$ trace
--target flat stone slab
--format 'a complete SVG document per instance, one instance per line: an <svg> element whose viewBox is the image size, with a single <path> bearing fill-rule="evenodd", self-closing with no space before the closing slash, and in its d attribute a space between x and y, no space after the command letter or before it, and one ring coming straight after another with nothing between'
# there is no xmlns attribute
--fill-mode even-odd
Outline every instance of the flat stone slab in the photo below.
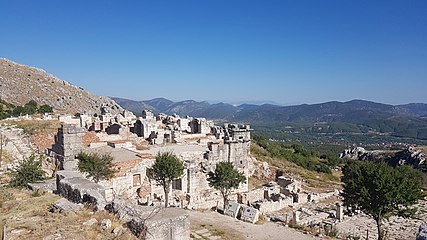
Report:
<svg viewBox="0 0 427 240"><path fill-rule="evenodd" d="M195 233L191 233L191 238L196 239L201 239L203 238L199 235Z"/></svg>
<svg viewBox="0 0 427 240"><path fill-rule="evenodd" d="M84 205L80 204L73 203L64 198L62 198L53 203L53 207L55 211L61 212L68 211L75 212L79 211L84 207L82 206Z"/></svg>
<svg viewBox="0 0 427 240"><path fill-rule="evenodd" d="M211 236L207 238L209 239L207 240L218 240L222 238L218 236Z"/></svg>
<svg viewBox="0 0 427 240"><path fill-rule="evenodd" d="M209 232L209 230L207 229L203 229L195 231L196 234L201 235Z"/></svg>
<svg viewBox="0 0 427 240"><path fill-rule="evenodd" d="M47 192L52 193L57 190L56 183L56 179L50 179L43 182L33 183L29 183L28 186L31 190L35 191L38 190L42 190Z"/></svg>

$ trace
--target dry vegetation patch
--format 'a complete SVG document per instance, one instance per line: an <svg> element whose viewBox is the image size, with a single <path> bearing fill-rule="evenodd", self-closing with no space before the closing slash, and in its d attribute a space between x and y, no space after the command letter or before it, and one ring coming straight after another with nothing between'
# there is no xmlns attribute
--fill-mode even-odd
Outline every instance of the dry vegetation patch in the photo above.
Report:
<svg viewBox="0 0 427 240"><path fill-rule="evenodd" d="M127 230L120 235L116 236L111 232L115 227L122 226L124 223L115 218L112 214L102 211L94 213L86 209L76 212L55 213L50 211L52 204L61 197L49 193L35 194L31 191L6 188L0 188L0 222L6 223L7 235L9 240L16 239L42 239L47 236L56 237L60 236L63 239L137 239ZM106 230L102 230L99 225L99 222L107 218L112 221L112 227ZM89 227L82 224L92 218L98 219L98 223Z"/></svg>
<svg viewBox="0 0 427 240"><path fill-rule="evenodd" d="M24 130L24 133L31 136L37 134L43 134L56 133L57 130L60 126L60 122L51 120L52 121L42 120L10 120L5 122L10 125L15 125L15 126Z"/></svg>
<svg viewBox="0 0 427 240"><path fill-rule="evenodd" d="M293 177L297 178L301 178L307 181L307 185L321 192L324 190L329 190L335 188L341 188L340 179L341 175L341 171L337 171L333 170L331 174L327 174L308 170L293 163L282 159L270 157L265 149L256 144L251 144L251 155L257 159L258 161L267 162L270 166L274 167L283 172L284 175ZM251 178L250 181L252 180L256 183L262 183L256 179ZM251 183L252 188L254 184L255 183Z"/></svg>

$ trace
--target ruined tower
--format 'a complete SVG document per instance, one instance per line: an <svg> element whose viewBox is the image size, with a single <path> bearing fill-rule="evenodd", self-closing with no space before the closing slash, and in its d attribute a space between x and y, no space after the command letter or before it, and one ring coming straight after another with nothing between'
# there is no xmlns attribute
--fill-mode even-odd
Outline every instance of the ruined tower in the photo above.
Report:
<svg viewBox="0 0 427 240"><path fill-rule="evenodd" d="M55 137L55 143L52 149L55 154L56 158L59 165L59 169L68 170L72 170L76 165L75 161L75 157L83 148L82 138L85 132L84 128L76 125L68 124L62 124L58 131Z"/></svg>

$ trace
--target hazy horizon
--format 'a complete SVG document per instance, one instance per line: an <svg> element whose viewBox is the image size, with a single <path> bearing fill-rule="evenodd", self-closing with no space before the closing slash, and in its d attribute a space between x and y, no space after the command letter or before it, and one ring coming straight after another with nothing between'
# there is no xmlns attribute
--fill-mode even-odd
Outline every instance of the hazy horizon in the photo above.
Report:
<svg viewBox="0 0 427 240"><path fill-rule="evenodd" d="M336 100L332 99L327 101L321 102L300 102L280 103L269 100L245 100L232 102L219 100L214 100L182 99L173 99L163 96L156 97L147 99L135 99L118 96L106 96L112 98L119 98L126 99L139 102L144 101L163 98L175 102L180 102L189 100L193 100L199 102L208 102L209 104L213 104L224 103L237 106L243 104L250 104L257 105L268 104L284 106L290 106L308 104L319 104L329 102L346 102L358 100L378 103L392 105L397 106L395 105L418 104L427 104L427 102L408 102L404 103L394 104L383 102L378 102L367 99L360 99L358 98L345 100L341 101L342 100Z"/></svg>
<svg viewBox="0 0 427 240"><path fill-rule="evenodd" d="M359 99L395 105L427 102L427 13L427 2L421 0L409 1L379 1L363 3L356 1L311 1L303 3L292 1L273 1L265 2L238 0L234 1L150 2L89 2L83 1L63 2L51 1L33 2L15 1L3 3L0 9L2 34L0 56L19 63L44 69L48 72L98 95L111 96L140 100L163 96L174 101L190 99L198 101L236 103L251 102L272 102L284 105L308 104Z"/></svg>

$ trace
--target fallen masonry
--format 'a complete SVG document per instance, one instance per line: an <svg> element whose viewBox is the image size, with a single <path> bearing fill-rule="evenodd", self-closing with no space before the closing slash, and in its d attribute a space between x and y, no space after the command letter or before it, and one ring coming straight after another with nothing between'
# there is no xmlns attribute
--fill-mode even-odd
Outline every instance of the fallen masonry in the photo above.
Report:
<svg viewBox="0 0 427 240"><path fill-rule="evenodd" d="M98 209L104 209L105 205L106 205L105 196L102 194L104 191L103 187L85 178L77 172L63 171L57 171L57 193L63 197L75 203L82 203L89 204Z"/></svg>
<svg viewBox="0 0 427 240"><path fill-rule="evenodd" d="M83 204L78 204L71 202L64 198L61 198L54 203L52 207L52 212L75 212L80 210L83 208Z"/></svg>
<svg viewBox="0 0 427 240"><path fill-rule="evenodd" d="M224 212L224 215L226 215L234 218L240 220L252 223L256 223L259 219L259 210L253 207L233 202L231 202L226 205Z"/></svg>
<svg viewBox="0 0 427 240"><path fill-rule="evenodd" d="M115 214L121 219L125 220L128 224L129 229L137 236L147 240L164 239L174 239L178 240L185 239L189 239L190 233L190 224L187 215L184 210L177 208L151 207L132 204L120 198L117 198L108 205L106 207L107 210Z"/></svg>

